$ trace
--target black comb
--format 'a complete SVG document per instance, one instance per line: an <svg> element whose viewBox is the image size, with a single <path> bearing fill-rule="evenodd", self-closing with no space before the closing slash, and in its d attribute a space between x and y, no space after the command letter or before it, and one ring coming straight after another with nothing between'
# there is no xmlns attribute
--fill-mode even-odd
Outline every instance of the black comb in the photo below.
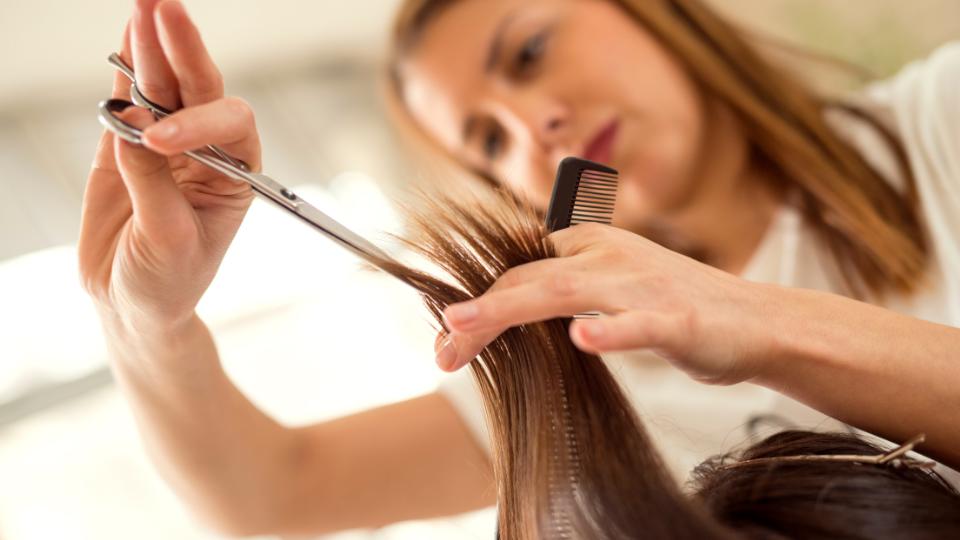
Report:
<svg viewBox="0 0 960 540"><path fill-rule="evenodd" d="M567 157L559 165L556 179L546 217L545 224L550 231L557 231L576 224L589 222L607 224L612 222L618 183L618 171L604 165L579 158Z"/></svg>

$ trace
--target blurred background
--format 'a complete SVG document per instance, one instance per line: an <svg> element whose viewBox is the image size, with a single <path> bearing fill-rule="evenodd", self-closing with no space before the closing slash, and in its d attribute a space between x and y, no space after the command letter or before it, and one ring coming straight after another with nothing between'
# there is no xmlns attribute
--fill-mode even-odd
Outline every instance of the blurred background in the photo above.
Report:
<svg viewBox="0 0 960 540"><path fill-rule="evenodd" d="M0 2L0 360L0 539L217 539L182 506L147 461L128 408L112 384L98 322L77 278L75 245L84 185L100 130L95 118L95 103L109 96L112 73L104 58L117 48L132 0ZM260 407L288 425L311 423L432 391L441 376L433 364L433 331L416 298L381 276L358 270L355 261L314 233L257 200L199 311L215 333L225 367L236 384ZM379 72L389 20L399 0L186 0L227 82L227 93L245 97L255 108L264 146L264 170L349 225L377 239L402 227L391 201L414 185L439 181L429 167L408 160L386 118L379 94ZM947 40L960 38L960 3L956 0L713 0L716 6L749 29L854 63L883 78ZM400 524L375 531L353 531L327 537L336 539L491 538L494 514L489 510L450 519Z"/></svg>

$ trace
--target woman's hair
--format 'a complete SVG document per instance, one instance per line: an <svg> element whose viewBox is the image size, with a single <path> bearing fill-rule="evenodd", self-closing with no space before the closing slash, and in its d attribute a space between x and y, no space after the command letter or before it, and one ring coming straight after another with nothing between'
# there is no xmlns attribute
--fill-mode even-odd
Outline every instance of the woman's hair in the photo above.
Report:
<svg viewBox="0 0 960 540"><path fill-rule="evenodd" d="M666 470L634 410L600 358L578 350L569 339L567 319L556 319L509 329L490 344L470 366L481 393L490 433L501 537L507 540L554 538L624 539L729 538L927 538L960 537L960 497L933 474L911 468L830 462L753 464L742 461L742 467L724 468L730 457L709 462L697 469L696 496L685 496ZM386 259L370 262L416 288L439 324L445 306L481 295L509 268L556 255L536 212L502 191L488 201L470 197L431 203L414 218L419 234L407 242L438 267L445 279ZM784 432L744 452L743 459L802 454L872 454L881 450L853 436Z"/></svg>
<svg viewBox="0 0 960 540"><path fill-rule="evenodd" d="M771 436L736 456L722 456L706 461L695 469L691 483L698 501L720 522L747 537L760 538L894 538L927 539L955 537L960 533L960 495L940 477L922 468L832 461L791 461L782 459L797 456L873 456L883 454L886 450L855 435L847 433L818 433L802 431L784 431ZM758 460L766 462L750 465L748 460Z"/></svg>
<svg viewBox="0 0 960 540"><path fill-rule="evenodd" d="M743 124L755 158L774 167L776 181L799 192L799 207L830 251L852 296L863 298L869 295L879 297L890 291L910 293L920 286L929 256L926 234L918 212L912 172L900 141L881 122L859 107L818 97L812 87L762 56L745 36L701 0L610 0L619 5L676 57L703 91L727 105ZM390 100L397 117L415 133L415 124L405 107L400 65L407 52L414 48L427 25L445 8L460 0L405 0L395 22L390 68ZM828 124L825 114L830 109L843 111L871 125L892 150L906 182L901 194Z"/></svg>

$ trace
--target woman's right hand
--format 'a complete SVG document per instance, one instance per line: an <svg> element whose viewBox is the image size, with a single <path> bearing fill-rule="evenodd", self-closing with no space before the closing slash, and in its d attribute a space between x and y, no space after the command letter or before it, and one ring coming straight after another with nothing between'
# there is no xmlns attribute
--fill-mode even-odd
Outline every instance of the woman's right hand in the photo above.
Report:
<svg viewBox="0 0 960 540"><path fill-rule="evenodd" d="M183 108L157 123L145 109L130 108L120 117L144 130L144 147L136 147L105 131L98 147L85 192L78 250L80 271L84 287L102 309L142 324L171 325L190 319L199 300L208 287L253 198L251 187L237 182L181 154L213 143L257 172L261 167L260 146L251 109L241 100L224 96L221 76L182 5L177 1L138 0L124 36L121 57L136 73L140 90L151 100L171 109ZM113 96L129 100L129 81L117 72Z"/></svg>

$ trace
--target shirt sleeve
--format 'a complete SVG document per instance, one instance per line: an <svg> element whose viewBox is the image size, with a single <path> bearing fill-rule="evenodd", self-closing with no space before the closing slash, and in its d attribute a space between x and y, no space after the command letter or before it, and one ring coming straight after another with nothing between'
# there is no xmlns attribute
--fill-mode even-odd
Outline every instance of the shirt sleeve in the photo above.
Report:
<svg viewBox="0 0 960 540"><path fill-rule="evenodd" d="M887 105L890 109L894 126L901 138L914 176L923 218L928 231L933 254L945 275L947 291L953 298L960 298L960 40L942 46L927 58L909 65L893 79L874 86L868 92L869 97ZM951 319L960 321L960 303L954 303Z"/></svg>
<svg viewBox="0 0 960 540"><path fill-rule="evenodd" d="M960 40L943 46L934 52L928 59L911 64L889 85L878 89L877 94L886 93L893 106L896 122L911 160L913 168L923 195L935 196L947 207L954 210L960 209Z"/></svg>

